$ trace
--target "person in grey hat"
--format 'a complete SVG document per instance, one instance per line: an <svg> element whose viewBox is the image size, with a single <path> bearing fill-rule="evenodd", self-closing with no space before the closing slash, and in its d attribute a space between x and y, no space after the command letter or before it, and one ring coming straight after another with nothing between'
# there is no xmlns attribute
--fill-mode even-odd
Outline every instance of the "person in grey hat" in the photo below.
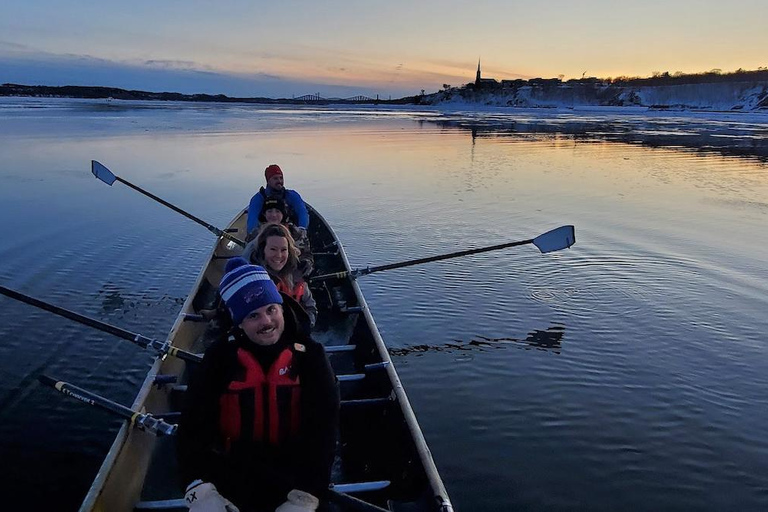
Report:
<svg viewBox="0 0 768 512"><path fill-rule="evenodd" d="M281 294L263 267L251 265L243 258L234 258L228 262L219 290L235 327L234 334L211 345L190 382L177 436L177 451L186 500L191 512L231 512L238 509L286 512L313 512L329 485L338 429L339 393L336 380L323 347L311 338L300 320L303 311L295 301Z"/></svg>
<svg viewBox="0 0 768 512"><path fill-rule="evenodd" d="M264 201L261 213L259 216L259 228L250 233L246 239L249 243L244 250L243 257L254 263L258 263L253 257L254 246L253 242L261 231L269 224L281 224L287 228L299 252L298 261L298 267L304 277L309 276L313 270L314 266L314 259L311 250L310 242L306 230L299 229L293 224L289 222L287 210L287 206L284 200L275 197L271 197Z"/></svg>

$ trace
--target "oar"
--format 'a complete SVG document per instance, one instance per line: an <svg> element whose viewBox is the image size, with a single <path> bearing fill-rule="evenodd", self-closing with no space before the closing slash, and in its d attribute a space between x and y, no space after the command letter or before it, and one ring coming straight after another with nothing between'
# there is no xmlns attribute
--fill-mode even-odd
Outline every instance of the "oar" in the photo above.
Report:
<svg viewBox="0 0 768 512"><path fill-rule="evenodd" d="M169 435L174 435L177 429L177 425L168 423L148 413L140 413L113 401L79 387L63 381L58 381L50 377L41 374L38 378L40 382L51 387L72 398L79 400L88 404L97 406L125 419L140 429L154 434L158 436Z"/></svg>
<svg viewBox="0 0 768 512"><path fill-rule="evenodd" d="M65 395L85 403L99 407L115 415L123 418L140 429L160 436L177 434L178 425L165 422L162 418L158 418L149 413L140 413L106 398L69 383L57 380L41 374L37 379L42 383L52 387ZM332 501L349 510L360 512L388 512L384 509L330 488L322 493L327 500ZM263 473L274 480L283 482L287 480L285 476L265 466Z"/></svg>
<svg viewBox="0 0 768 512"><path fill-rule="evenodd" d="M354 279L359 276L436 261L454 258L529 244L533 244L543 253L548 253L571 247L575 242L575 230L573 225L566 225L549 231L531 239L507 243L481 248L465 250L446 254L379 266L363 268L311 277L310 281L320 281L350 276Z"/></svg>
<svg viewBox="0 0 768 512"><path fill-rule="evenodd" d="M92 160L92 172L96 178L111 186L116 181L120 182L190 219L203 226L216 235L227 239L245 248L245 242L183 210L145 190L115 175L105 166L97 161Z"/></svg>
<svg viewBox="0 0 768 512"><path fill-rule="evenodd" d="M162 355L166 354L177 357L186 361L198 363L202 360L202 356L173 347L168 341L163 342L117 327L34 298L0 285L0 294L53 313L116 336L145 348L151 349Z"/></svg>

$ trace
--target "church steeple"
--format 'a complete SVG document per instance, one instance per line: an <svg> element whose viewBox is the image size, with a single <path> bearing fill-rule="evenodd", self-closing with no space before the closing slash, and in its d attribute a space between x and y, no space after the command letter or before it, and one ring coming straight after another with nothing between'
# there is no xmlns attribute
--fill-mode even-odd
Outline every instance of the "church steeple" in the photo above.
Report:
<svg viewBox="0 0 768 512"><path fill-rule="evenodd" d="M475 85L479 85L481 81L481 76L480 57L478 60L478 65L477 69Z"/></svg>

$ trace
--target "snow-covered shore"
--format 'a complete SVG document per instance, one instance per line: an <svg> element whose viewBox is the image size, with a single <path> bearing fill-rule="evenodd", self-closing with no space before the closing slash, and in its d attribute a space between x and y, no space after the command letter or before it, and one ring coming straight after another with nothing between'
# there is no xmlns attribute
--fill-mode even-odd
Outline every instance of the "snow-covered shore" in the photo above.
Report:
<svg viewBox="0 0 768 512"><path fill-rule="evenodd" d="M659 109L695 109L717 111L768 111L768 81L745 81L741 82L709 83L644 86L633 86L597 83L563 83L524 85L516 87L486 86L448 89L426 97L425 101L433 105L464 104L531 108L535 107L544 108L588 106L632 106Z"/></svg>

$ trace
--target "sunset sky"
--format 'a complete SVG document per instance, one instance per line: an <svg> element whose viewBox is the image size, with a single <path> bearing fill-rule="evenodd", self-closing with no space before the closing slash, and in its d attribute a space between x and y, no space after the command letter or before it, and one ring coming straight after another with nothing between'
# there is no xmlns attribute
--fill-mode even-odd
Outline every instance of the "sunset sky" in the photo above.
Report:
<svg viewBox="0 0 768 512"><path fill-rule="evenodd" d="M178 0L119 2L32 0L0 3L0 82L55 85L99 85L156 91L223 93L228 95L285 97L313 93L329 96L369 95L400 96L435 91L445 83L457 86L472 80L480 56L484 75L500 79L566 76L648 76L657 71L701 72L717 68L727 71L768 66L768 3L763 0L698 1L690 0L595 0L542 2L507 0L344 2L337 0L306 2L284 0L279 2Z"/></svg>

